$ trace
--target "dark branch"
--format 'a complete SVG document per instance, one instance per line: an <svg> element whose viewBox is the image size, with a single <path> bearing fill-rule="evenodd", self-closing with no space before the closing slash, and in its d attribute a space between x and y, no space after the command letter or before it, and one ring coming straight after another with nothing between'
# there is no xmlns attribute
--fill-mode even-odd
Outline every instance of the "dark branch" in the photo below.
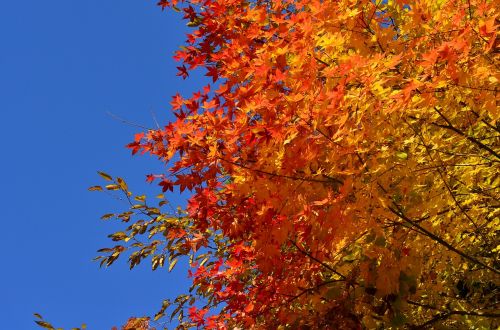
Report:
<svg viewBox="0 0 500 330"><path fill-rule="evenodd" d="M489 147L473 137L467 135L463 132L458 129L442 114L437 107L434 107L434 109L443 119L448 124L446 125L441 125L432 123L436 126L444 128L451 130L460 135L466 138L470 141L477 145L480 148L487 151L491 154L500 159L500 155Z"/></svg>
<svg viewBox="0 0 500 330"><path fill-rule="evenodd" d="M492 267L487 265L479 260L459 250L438 236L424 228L401 212L401 210L397 210L390 206L389 205L389 210L412 226L416 228L427 236L446 248L451 251L474 263L483 267L497 274L500 274L500 271Z"/></svg>
<svg viewBox="0 0 500 330"><path fill-rule="evenodd" d="M231 164L254 172L267 175L272 177L276 177L288 179L296 181L305 181L310 182L331 184L333 180L323 180L311 178L293 176L275 173L249 167L245 165L221 158L217 158L220 160Z"/></svg>
<svg viewBox="0 0 500 330"><path fill-rule="evenodd" d="M300 252L316 262L320 264L324 267L340 277L344 280L346 279L346 277L322 261L318 259L306 251L301 249L297 244L296 242L290 239L289 240L297 249Z"/></svg>

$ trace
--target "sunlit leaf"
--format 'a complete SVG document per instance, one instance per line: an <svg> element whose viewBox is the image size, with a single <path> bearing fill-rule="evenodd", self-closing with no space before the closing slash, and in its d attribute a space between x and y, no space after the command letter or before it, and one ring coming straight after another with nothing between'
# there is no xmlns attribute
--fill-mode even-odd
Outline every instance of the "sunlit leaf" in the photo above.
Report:
<svg viewBox="0 0 500 330"><path fill-rule="evenodd" d="M100 171L96 172L103 178L108 181L112 181L112 177L108 174Z"/></svg>

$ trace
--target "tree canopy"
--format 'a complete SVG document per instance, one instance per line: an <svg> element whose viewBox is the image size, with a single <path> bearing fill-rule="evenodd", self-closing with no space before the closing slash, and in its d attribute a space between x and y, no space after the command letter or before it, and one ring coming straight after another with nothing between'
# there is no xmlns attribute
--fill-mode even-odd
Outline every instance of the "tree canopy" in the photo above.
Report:
<svg viewBox="0 0 500 330"><path fill-rule="evenodd" d="M165 172L148 175L146 180L158 183L163 192L157 199L131 193L124 180L100 173L109 184L91 190L116 190L130 202L130 209L103 216L124 221L124 229L109 236L118 245L100 250L100 265L110 266L120 255L127 255L131 269L145 259L151 259L153 270L165 266L171 271L180 257L189 260L192 289L179 297L165 300L154 318L156 326L177 317L181 328L234 329L371 329L448 327L478 329L499 327L499 239L500 130L498 106L498 2L486 0L344 0L332 1L310 0L161 0L159 6L178 11L192 28L183 47L175 53L180 77L187 78L193 70L202 70L212 82L190 96L176 94L170 103L177 119L161 128L138 133L128 147L135 153L151 153L167 166ZM186 190L191 193L186 209L174 209L168 201L170 194ZM135 319L148 328L148 319Z"/></svg>

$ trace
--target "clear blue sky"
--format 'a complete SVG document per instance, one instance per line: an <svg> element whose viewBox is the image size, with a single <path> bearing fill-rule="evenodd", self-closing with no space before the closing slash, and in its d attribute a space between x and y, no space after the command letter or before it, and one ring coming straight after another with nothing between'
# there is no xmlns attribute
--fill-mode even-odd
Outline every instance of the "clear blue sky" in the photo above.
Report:
<svg viewBox="0 0 500 330"><path fill-rule="evenodd" d="M151 272L147 263L130 272L123 259L108 269L99 269L98 264L91 261L99 248L112 245L105 236L116 228L111 224L98 219L101 215L118 209L119 205L105 194L87 191L87 187L101 183L95 170L101 170L127 179L132 191L152 191L144 181L145 174L163 171L160 163L147 157L132 157L124 147L139 130L112 119L106 112L110 112L142 125L153 127L152 110L162 124L172 118L169 108L170 97L178 90L185 94L201 81L184 81L176 76L176 64L171 58L174 51L184 40L186 28L179 14L161 11L154 0L90 0L78 1L56 0L2 1L0 8L0 105L3 142L0 167L1 221L2 226L0 288L0 329L38 329L33 322L32 312L38 312L55 325L66 328L78 326L84 321L90 329L104 329L123 324L129 316L154 313L160 306L162 299L176 295L187 283L184 269L170 274L165 271Z"/></svg>

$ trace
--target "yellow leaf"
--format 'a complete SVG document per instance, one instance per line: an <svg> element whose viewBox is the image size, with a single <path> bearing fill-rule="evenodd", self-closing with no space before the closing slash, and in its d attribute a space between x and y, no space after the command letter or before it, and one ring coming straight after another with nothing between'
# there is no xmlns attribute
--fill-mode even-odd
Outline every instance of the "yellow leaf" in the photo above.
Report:
<svg viewBox="0 0 500 330"><path fill-rule="evenodd" d="M106 180L108 181L112 181L112 177L110 175L100 171L97 172L97 173Z"/></svg>
<svg viewBox="0 0 500 330"><path fill-rule="evenodd" d="M119 186L115 184L111 184L104 187L108 190L118 190L119 188Z"/></svg>
<svg viewBox="0 0 500 330"><path fill-rule="evenodd" d="M406 160L408 158L408 154L404 152L398 152L397 151L396 156L399 158L403 160Z"/></svg>
<svg viewBox="0 0 500 330"><path fill-rule="evenodd" d="M128 187L124 180L121 178L117 178L117 181L119 185L122 190L127 191L128 189Z"/></svg>
<svg viewBox="0 0 500 330"><path fill-rule="evenodd" d="M114 217L114 214L106 214L102 216L101 217L102 220L106 220L111 218Z"/></svg>
<svg viewBox="0 0 500 330"><path fill-rule="evenodd" d="M170 264L168 269L169 273L175 266L178 260L179 259L174 259Z"/></svg>

